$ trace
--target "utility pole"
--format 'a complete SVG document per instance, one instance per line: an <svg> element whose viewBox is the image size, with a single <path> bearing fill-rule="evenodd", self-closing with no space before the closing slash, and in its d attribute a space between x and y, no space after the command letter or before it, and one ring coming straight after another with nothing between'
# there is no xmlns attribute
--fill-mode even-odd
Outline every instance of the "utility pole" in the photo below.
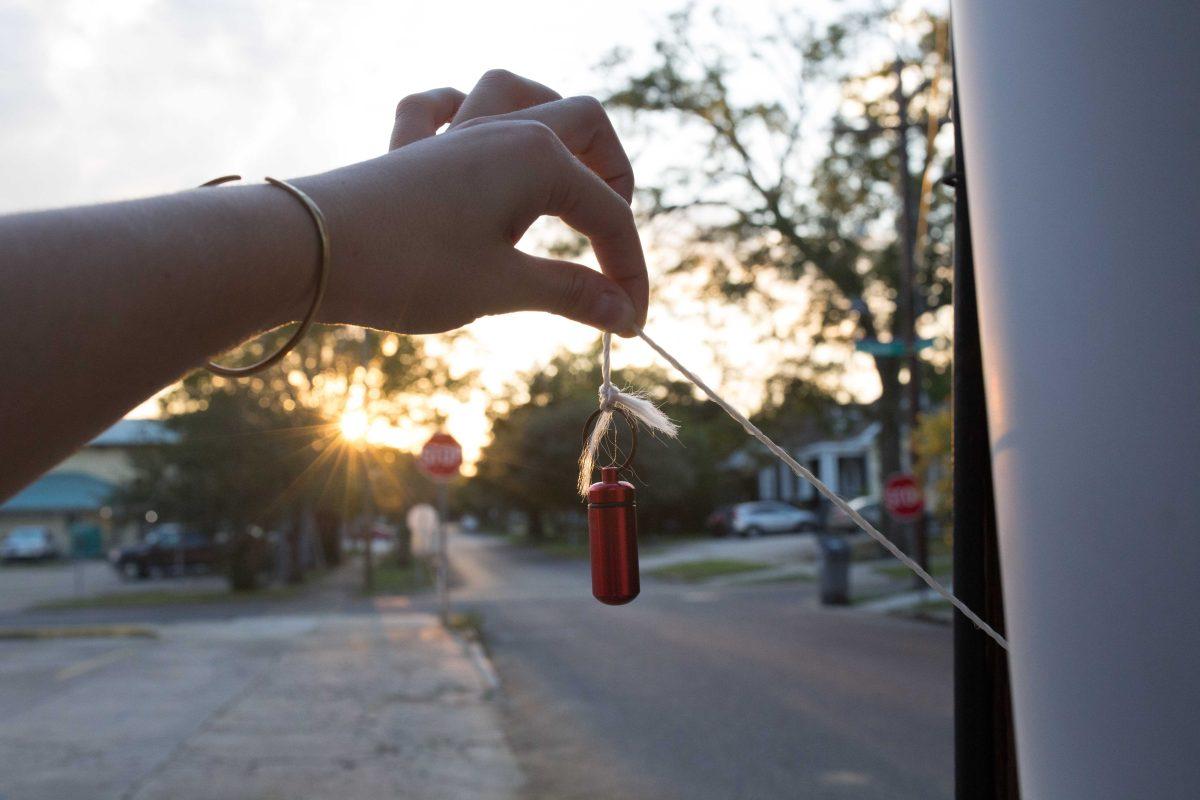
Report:
<svg viewBox="0 0 1200 800"><path fill-rule="evenodd" d="M904 343L909 373L909 396L908 407L910 470L915 463L912 441L919 420L921 395L920 364L917 347L916 320L919 312L916 301L916 198L914 198L908 148L909 112L910 97L905 93L902 78L905 64L898 56L893 63L895 78L894 100L897 106L898 122L896 129L897 189L901 203L901 210L897 220L901 251L901 261L898 280L897 314L894 336ZM914 541L914 557L923 569L928 569L928 559L925 516L923 512L911 525ZM914 575L914 585L924 589L924 583Z"/></svg>

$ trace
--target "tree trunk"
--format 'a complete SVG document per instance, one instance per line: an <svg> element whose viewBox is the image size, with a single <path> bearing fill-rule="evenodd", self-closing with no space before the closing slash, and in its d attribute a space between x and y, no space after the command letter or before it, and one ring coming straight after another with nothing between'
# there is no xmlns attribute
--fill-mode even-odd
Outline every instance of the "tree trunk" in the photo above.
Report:
<svg viewBox="0 0 1200 800"><path fill-rule="evenodd" d="M227 557L226 574L232 591L248 592L258 588L259 571L261 564L261 542L249 534L244 526L237 525L227 545Z"/></svg>
<svg viewBox="0 0 1200 800"><path fill-rule="evenodd" d="M527 520L527 536L529 540L536 542L542 542L545 538L545 532L543 516L540 508L533 507L526 510Z"/></svg>
<svg viewBox="0 0 1200 800"><path fill-rule="evenodd" d="M881 395L877 403L878 418L881 426L878 442L880 475L878 484L882 487L889 475L901 471L901 453L902 441L899 415L901 396L903 388L899 382L899 360L894 358L876 357L875 364L881 383ZM881 531L895 540L896 527L885 512L881 517Z"/></svg>
<svg viewBox="0 0 1200 800"><path fill-rule="evenodd" d="M284 534L287 544L287 560L285 564L285 579L288 584L298 584L304 581L303 556L301 545L301 534L297 518L290 514L285 523Z"/></svg>
<svg viewBox="0 0 1200 800"><path fill-rule="evenodd" d="M337 515L327 511L318 511L316 516L317 528L324 559L327 566L332 567L339 565L342 561L340 519Z"/></svg>
<svg viewBox="0 0 1200 800"><path fill-rule="evenodd" d="M401 520L397 537L396 554L396 562L399 566L404 567L411 565L413 559L412 546L412 532L405 522Z"/></svg>

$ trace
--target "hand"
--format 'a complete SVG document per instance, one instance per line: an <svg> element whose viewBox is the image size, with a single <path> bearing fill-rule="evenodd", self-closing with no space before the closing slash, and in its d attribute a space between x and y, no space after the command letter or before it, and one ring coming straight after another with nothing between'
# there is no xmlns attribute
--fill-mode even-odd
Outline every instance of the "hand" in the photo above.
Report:
<svg viewBox="0 0 1200 800"><path fill-rule="evenodd" d="M322 319L414 333L450 330L483 315L523 310L544 310L627 336L644 323L649 296L645 261L628 201L633 172L599 103L589 98L554 99L532 106L548 89L503 73L489 73L466 99L452 90L438 90L401 103L393 143L399 147L388 155L297 182L326 210L334 249L334 263ZM527 255L513 246L534 220L545 213L557 216L590 239L603 273L573 263ZM453 125L444 135L431 135L448 117Z"/></svg>
<svg viewBox="0 0 1200 800"><path fill-rule="evenodd" d="M632 166L602 105L595 98L581 96L565 99L548 87L504 70L491 70L483 75L468 96L455 88L445 87L407 96L398 103L390 146L393 150L434 135L441 126L449 122L447 131L491 121L523 119L541 122L556 131L571 151L629 203L634 186Z"/></svg>

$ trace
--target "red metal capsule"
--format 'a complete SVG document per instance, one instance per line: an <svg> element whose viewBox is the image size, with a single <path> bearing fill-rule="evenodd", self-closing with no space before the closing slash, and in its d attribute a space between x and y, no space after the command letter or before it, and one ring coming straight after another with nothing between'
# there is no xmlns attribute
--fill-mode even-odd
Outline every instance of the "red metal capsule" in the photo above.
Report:
<svg viewBox="0 0 1200 800"><path fill-rule="evenodd" d="M588 516L593 594L602 604L619 605L632 601L640 592L637 544L635 488L629 483L619 480L618 467L602 467L601 481L590 486L588 492Z"/></svg>

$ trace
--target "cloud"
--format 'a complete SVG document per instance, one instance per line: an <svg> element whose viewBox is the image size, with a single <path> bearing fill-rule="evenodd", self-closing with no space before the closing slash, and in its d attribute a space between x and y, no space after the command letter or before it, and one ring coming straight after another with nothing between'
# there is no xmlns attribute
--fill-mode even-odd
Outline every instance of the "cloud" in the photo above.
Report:
<svg viewBox="0 0 1200 800"><path fill-rule="evenodd" d="M645 13L631 0L620 0L600 25L585 8L543 0L523 6L522 15L495 3L433 4L370 0L339 3L293 0L129 0L122 2L50 2L0 3L0 167L7 178L0 187L0 212L129 197L178 190L223 173L299 175L378 155L385 149L395 102L404 94L449 83L467 90L487 67L507 66L575 93L596 87L591 65Z"/></svg>

